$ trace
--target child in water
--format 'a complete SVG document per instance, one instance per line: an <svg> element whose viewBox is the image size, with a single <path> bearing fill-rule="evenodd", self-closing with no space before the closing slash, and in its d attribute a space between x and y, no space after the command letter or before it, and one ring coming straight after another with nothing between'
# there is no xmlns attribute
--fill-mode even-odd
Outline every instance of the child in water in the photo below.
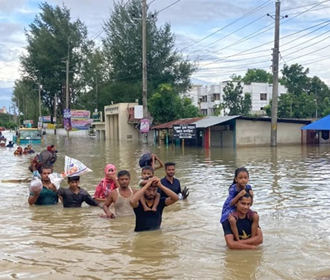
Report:
<svg viewBox="0 0 330 280"><path fill-rule="evenodd" d="M117 180L116 174L117 170L115 166L112 164L108 164L104 169L105 176L100 182L97 186L95 191L94 198L96 201L101 202L105 202L110 192L119 187L119 184Z"/></svg>
<svg viewBox="0 0 330 280"><path fill-rule="evenodd" d="M147 182L148 180L154 176L154 169L150 166L144 166L142 169L142 177L139 183L139 187L143 187ZM159 203L160 198L160 194L157 192L152 208L150 208L146 203L145 198L143 195L140 199L140 201L144 209L144 211L157 211L157 206Z"/></svg>
<svg viewBox="0 0 330 280"><path fill-rule="evenodd" d="M231 230L234 236L235 240L239 241L240 240L236 223L239 218L237 215L235 206L238 201L240 197L244 196L247 193L249 193L253 200L253 194L252 187L248 184L249 178L249 174L246 168L242 167L235 170L235 176L232 184L229 188L229 195L224 203L220 222L222 223L228 219L230 224ZM252 221L251 233L251 237L255 236L257 232L259 221L259 215L255 212L249 209L247 213L247 217Z"/></svg>

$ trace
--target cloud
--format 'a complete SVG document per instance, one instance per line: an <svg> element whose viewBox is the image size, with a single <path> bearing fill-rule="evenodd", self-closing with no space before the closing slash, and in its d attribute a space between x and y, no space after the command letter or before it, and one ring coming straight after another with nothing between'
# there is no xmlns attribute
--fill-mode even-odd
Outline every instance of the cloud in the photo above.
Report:
<svg viewBox="0 0 330 280"><path fill-rule="evenodd" d="M274 1L256 0L257 1L245 0L236 1L228 0L182 0L157 15L157 24L161 25L169 21L176 38L176 48L183 51L184 56L200 60L200 70L192 76L195 81L216 82L227 79L233 73L244 75L248 68L258 67L269 71L271 63L274 33L274 19L266 16L267 12L273 16L275 9ZM327 69L330 59L325 57L330 49L318 50L328 45L327 40L315 43L328 35L321 35L328 27L322 28L314 33L308 34L312 29L293 35L294 33L312 26L328 19L330 3L323 0L286 0L281 3L281 14L290 16L286 19L281 19L280 32L281 36L280 47L281 54L280 67L286 62L291 63L300 63L304 66L309 67L311 75L316 75L325 81L329 82ZM0 35L2 39L0 45L0 63L4 66L0 70L0 87L12 86L15 79L19 77L19 56L24 51L25 39L24 30L33 20L36 14L40 12L37 1L15 0L16 1L0 0ZM65 0L65 6L70 9L72 20L80 19L87 25L90 38L94 38L101 33L97 40L99 46L102 35L103 22L108 19L113 8L113 1L95 0ZM159 11L175 1L156 0L150 6L150 11ZM63 0L48 0L49 5L62 5Z"/></svg>

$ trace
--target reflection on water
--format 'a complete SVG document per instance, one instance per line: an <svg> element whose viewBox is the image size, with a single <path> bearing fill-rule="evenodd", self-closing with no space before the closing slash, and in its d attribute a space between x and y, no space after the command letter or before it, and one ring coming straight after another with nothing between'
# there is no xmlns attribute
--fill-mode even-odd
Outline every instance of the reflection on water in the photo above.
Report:
<svg viewBox="0 0 330 280"><path fill-rule="evenodd" d="M146 147L139 143L102 141L90 138L70 138L47 135L45 144L57 144L59 157L55 167L56 171L62 171L65 155L81 160L94 171L82 177L81 186L93 193L97 184L103 176L103 169L106 164L113 163L120 169L128 169L132 175L132 186L137 186L139 174L138 159L142 153L150 150L158 154L163 161L175 161L177 165L177 176L183 185L191 188L189 200L175 204L164 210L162 231L134 234L134 216L111 220L99 218L102 210L85 205L80 209L63 209L61 205L45 207L29 207L27 203L28 184L3 183L1 180L22 179L31 176L27 168L30 156L15 157L12 150L0 149L0 188L2 200L0 222L0 279L192 279L327 279L330 274L330 222L328 216L330 197L327 184L330 178L328 169L330 158L330 146L302 147L298 146L271 148L214 149L206 150L188 147ZM260 214L260 225L264 232L264 245L254 251L231 251L226 248L219 221L221 209L237 166L246 166L250 172L250 181L254 188L255 200L253 207ZM34 146L35 151L40 152L45 146ZM163 170L157 170L156 174L163 177Z"/></svg>

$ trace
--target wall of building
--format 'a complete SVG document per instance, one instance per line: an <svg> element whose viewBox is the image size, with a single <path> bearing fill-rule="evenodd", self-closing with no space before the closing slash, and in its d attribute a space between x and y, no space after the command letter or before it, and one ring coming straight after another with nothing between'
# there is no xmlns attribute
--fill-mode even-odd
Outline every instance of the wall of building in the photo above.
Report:
<svg viewBox="0 0 330 280"><path fill-rule="evenodd" d="M236 146L243 146L266 145L270 145L271 126L271 122L266 121L262 121L246 120L236 119ZM278 123L277 134L277 144L301 144L301 128L305 124L289 123Z"/></svg>
<svg viewBox="0 0 330 280"><path fill-rule="evenodd" d="M106 139L123 140L139 140L139 131L136 129L134 124L128 124L128 114L127 109L139 104L135 103L119 103L111 105L104 107L105 125L105 135Z"/></svg>

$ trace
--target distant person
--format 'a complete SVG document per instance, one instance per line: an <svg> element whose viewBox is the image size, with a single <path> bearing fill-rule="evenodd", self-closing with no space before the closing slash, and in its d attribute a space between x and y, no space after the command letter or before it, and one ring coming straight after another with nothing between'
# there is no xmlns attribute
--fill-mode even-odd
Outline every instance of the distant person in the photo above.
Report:
<svg viewBox="0 0 330 280"><path fill-rule="evenodd" d="M32 145L30 143L27 147L29 155L30 154L32 154L36 152L32 149Z"/></svg>
<svg viewBox="0 0 330 280"><path fill-rule="evenodd" d="M26 146L23 151L24 156L25 155L29 154L28 149Z"/></svg>
<svg viewBox="0 0 330 280"><path fill-rule="evenodd" d="M168 206L174 203L179 200L178 195L169 189L162 185L158 177L153 177L140 189L135 193L131 199L130 204L134 208L134 212L136 217L135 230L136 232L145 231L156 230L160 228L162 221L162 215L164 207ZM156 206L158 211L144 211L141 201L141 199L143 196L147 205L150 209L156 204L157 187L169 197L161 197L158 204Z"/></svg>
<svg viewBox="0 0 330 280"><path fill-rule="evenodd" d="M120 186L117 180L116 172L117 172L115 165L111 164L109 164L105 166L104 171L105 176L100 182L97 186L95 191L94 198L96 201L101 202L105 202L107 198L110 193L111 192Z"/></svg>
<svg viewBox="0 0 330 280"><path fill-rule="evenodd" d="M57 204L58 202L58 198L57 191L55 187L51 182L48 176L52 173L52 170L48 168L43 168L41 171L41 179L43 186L42 190L39 192L30 192L30 194L28 200L29 205L50 205Z"/></svg>
<svg viewBox="0 0 330 280"><path fill-rule="evenodd" d="M14 153L14 155L22 155L23 153L23 151L22 147L18 146Z"/></svg>
<svg viewBox="0 0 330 280"><path fill-rule="evenodd" d="M174 192L178 195L180 199L186 199L189 195L189 189L185 187L182 191L181 188L180 181L176 178L174 177L175 173L175 163L171 162L167 162L166 164L165 162L165 173L166 173L165 177L161 179L161 184L168 188ZM167 197L166 193L162 190L158 190L160 193L161 197Z"/></svg>
<svg viewBox="0 0 330 280"><path fill-rule="evenodd" d="M239 235L238 230L236 224L236 219L235 215L229 215L236 209L236 205L240 197L243 197L247 192L251 197L251 206L253 201L253 194L252 187L248 184L249 180L249 174L247 169L243 167L236 169L233 182L229 188L229 195L223 205L221 218L220 222L223 223L228 219L231 227L231 231L232 231L236 241L240 240L239 239ZM259 215L255 212L250 209L249 210L246 215L253 221L251 234L253 238L257 233L258 226L259 222Z"/></svg>
<svg viewBox="0 0 330 280"><path fill-rule="evenodd" d="M232 227L227 219L222 225L225 237L226 243L229 249L256 249L258 245L262 244L263 240L263 235L261 229L257 226L257 232L253 237L252 234L253 221L248 215L252 201L252 198L249 193L244 194L246 195L240 197L237 202L235 206L236 206L235 210L229 214L233 216L236 222L236 226L238 233L239 238L237 241L230 227Z"/></svg>
<svg viewBox="0 0 330 280"><path fill-rule="evenodd" d="M132 200L133 195L136 191L136 189L132 189L129 185L130 185L130 174L127 170L119 171L117 176L118 178L119 188L111 192L110 193L105 203L104 202L103 209L106 214L100 217L109 218L114 218L122 216L129 216L134 214L133 210L130 204L131 198ZM109 206L113 203L114 205L115 213L113 213L109 210Z"/></svg>
<svg viewBox="0 0 330 280"><path fill-rule="evenodd" d="M6 147L11 148L14 146L14 142L13 141L9 141L9 142L6 146Z"/></svg>
<svg viewBox="0 0 330 280"><path fill-rule="evenodd" d="M1 131L0 132L0 140L5 138Z"/></svg>
<svg viewBox="0 0 330 280"><path fill-rule="evenodd" d="M144 166L142 169L142 174L141 179L139 183L139 187L143 187L148 181L148 180L152 180L152 179L154 175L154 171L152 167L150 166ZM155 197L155 202L152 208L148 207L145 200L144 196L141 197L140 201L144 209L144 211L157 211L157 206L159 203L160 198L160 194L158 192Z"/></svg>
<svg viewBox="0 0 330 280"><path fill-rule="evenodd" d="M92 206L99 206L99 203L94 200L87 191L79 186L80 181L80 177L78 176L71 176L73 177L68 177L68 180L69 188L66 189L61 187L59 188L57 193L62 199L63 203L63 207L68 208L77 207L81 207L82 203L85 202L89 205Z"/></svg>

